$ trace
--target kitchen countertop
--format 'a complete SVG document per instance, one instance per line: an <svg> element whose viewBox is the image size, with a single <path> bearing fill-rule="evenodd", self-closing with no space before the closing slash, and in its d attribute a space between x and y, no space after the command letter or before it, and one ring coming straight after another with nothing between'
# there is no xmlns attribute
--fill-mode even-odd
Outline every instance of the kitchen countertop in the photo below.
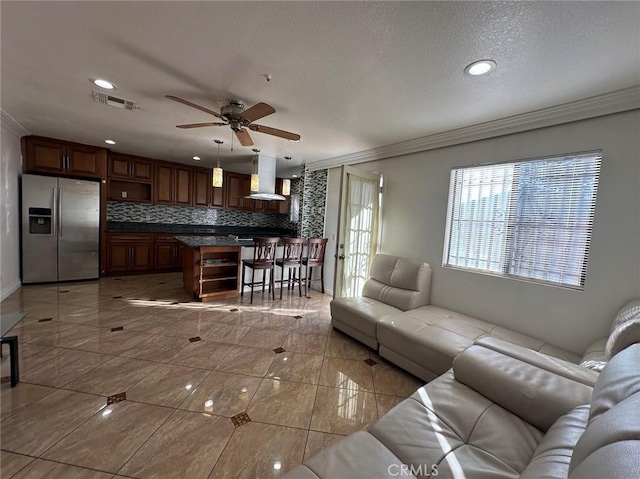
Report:
<svg viewBox="0 0 640 479"><path fill-rule="evenodd" d="M187 246L192 248L196 248L210 246L230 246L253 247L254 245L253 238L239 238L224 236L186 236L181 235L177 236L174 236L174 238ZM282 246L282 241L277 245Z"/></svg>
<svg viewBox="0 0 640 479"><path fill-rule="evenodd" d="M157 233L183 235L196 234L204 234L226 236L230 234L243 237L264 236L269 237L274 236L286 236L291 237L296 236L295 230L284 229L280 228L235 226L207 225L173 224L157 223L127 222L107 221L107 232L134 233Z"/></svg>
<svg viewBox="0 0 640 479"><path fill-rule="evenodd" d="M253 246L253 240L246 241L242 240L239 241L234 238L232 238L225 236L174 236L174 238L187 246L191 248L196 248L210 246Z"/></svg>

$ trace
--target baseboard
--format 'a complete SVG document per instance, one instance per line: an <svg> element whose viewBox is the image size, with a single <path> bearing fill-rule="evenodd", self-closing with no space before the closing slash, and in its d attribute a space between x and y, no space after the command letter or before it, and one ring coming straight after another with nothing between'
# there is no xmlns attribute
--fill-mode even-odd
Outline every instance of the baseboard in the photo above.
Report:
<svg viewBox="0 0 640 479"><path fill-rule="evenodd" d="M21 287L21 281L19 280L10 286L3 289L0 293L0 301L3 301Z"/></svg>

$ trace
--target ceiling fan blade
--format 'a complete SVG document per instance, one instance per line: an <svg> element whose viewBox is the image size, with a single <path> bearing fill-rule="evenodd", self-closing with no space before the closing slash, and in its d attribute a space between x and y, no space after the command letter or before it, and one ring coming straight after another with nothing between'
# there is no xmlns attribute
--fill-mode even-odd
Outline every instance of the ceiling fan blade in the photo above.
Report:
<svg viewBox="0 0 640 479"><path fill-rule="evenodd" d="M184 99L174 96L170 95L166 95L166 98L170 99L183 104L199 110L217 117L223 119L223 118L219 113L202 106L196 104Z"/></svg>
<svg viewBox="0 0 640 479"><path fill-rule="evenodd" d="M301 137L297 134L274 128L266 126L260 125L252 124L248 126L252 131L254 131L267 134L283 138L295 141L299 141Z"/></svg>
<svg viewBox="0 0 640 479"><path fill-rule="evenodd" d="M250 136L248 131L245 129L240 130L242 131L236 131L235 133L242 146L251 146L254 144Z"/></svg>
<svg viewBox="0 0 640 479"><path fill-rule="evenodd" d="M274 108L267 104L261 102L251 107L239 115L249 122L252 122L259 119L272 114L276 111Z"/></svg>
<svg viewBox="0 0 640 479"><path fill-rule="evenodd" d="M178 128L187 129L204 127L221 126L226 126L227 124L228 123L218 122L211 122L209 123L201 123L191 124L177 125L176 127Z"/></svg>

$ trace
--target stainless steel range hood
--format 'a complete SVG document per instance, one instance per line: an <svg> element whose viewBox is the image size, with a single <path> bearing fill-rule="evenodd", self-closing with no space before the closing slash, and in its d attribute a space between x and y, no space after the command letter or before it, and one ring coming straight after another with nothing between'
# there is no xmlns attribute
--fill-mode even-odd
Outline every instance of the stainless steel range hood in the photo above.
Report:
<svg viewBox="0 0 640 479"><path fill-rule="evenodd" d="M287 199L283 196L275 193L276 173L276 159L277 158L259 154L252 159L252 172L258 174L259 180L259 187L257 192L252 192L247 198L258 200L264 200L269 201L273 200L278 201L284 201Z"/></svg>

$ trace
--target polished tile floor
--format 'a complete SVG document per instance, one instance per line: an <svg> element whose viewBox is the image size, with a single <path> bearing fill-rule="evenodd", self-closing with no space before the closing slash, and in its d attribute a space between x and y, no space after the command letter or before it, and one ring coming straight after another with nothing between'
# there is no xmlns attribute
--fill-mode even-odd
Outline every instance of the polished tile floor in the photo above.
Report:
<svg viewBox="0 0 640 479"><path fill-rule="evenodd" d="M340 438L368 426L422 384L418 380L382 360L375 353L330 328L329 297L313 291L307 299L292 295L273 302L258 295L251 306L247 297L211 303L191 302L181 287L181 273L102 279L97 282L23 287L2 303L2 313L29 312L9 333L19 335L21 383L10 389L8 357L3 358L1 393L1 478L52 478L275 478Z"/></svg>

